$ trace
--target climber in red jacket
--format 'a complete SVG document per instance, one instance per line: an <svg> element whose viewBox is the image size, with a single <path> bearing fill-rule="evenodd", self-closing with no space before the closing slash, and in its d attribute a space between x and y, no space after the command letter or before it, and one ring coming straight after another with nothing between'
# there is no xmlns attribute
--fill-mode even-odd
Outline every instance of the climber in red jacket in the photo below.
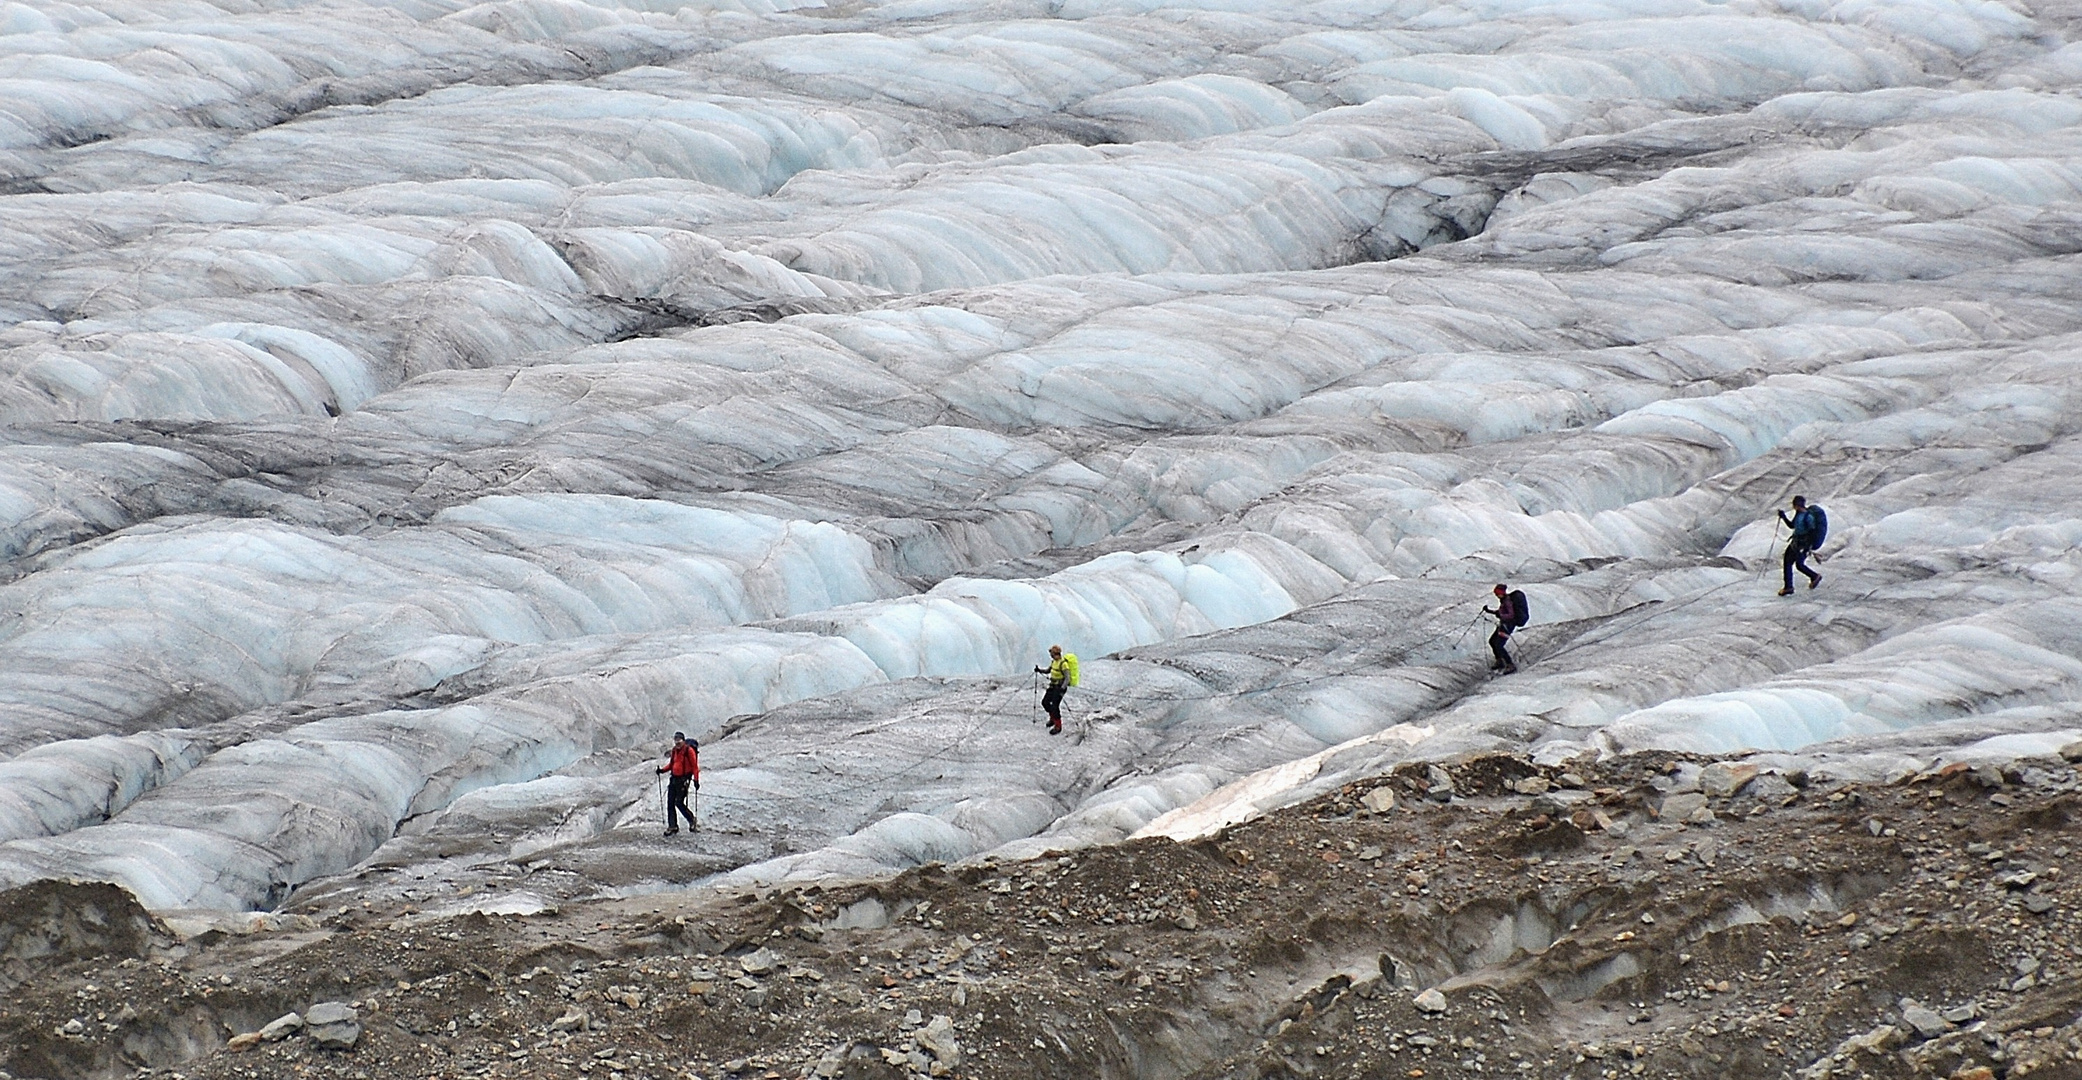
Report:
<svg viewBox="0 0 2082 1080"><path fill-rule="evenodd" d="M678 817L684 815L690 832L699 827L696 816L688 807L686 802L690 786L695 790L699 789L699 772L698 743L689 740L683 732L674 732L674 742L665 764L657 769L658 774L670 774L666 803L667 828L664 835L675 835L679 832Z"/></svg>

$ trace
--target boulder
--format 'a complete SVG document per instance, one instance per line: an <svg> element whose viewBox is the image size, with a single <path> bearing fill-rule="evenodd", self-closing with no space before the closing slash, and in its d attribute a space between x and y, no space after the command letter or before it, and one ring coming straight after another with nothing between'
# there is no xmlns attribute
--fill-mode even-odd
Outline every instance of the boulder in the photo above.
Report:
<svg viewBox="0 0 2082 1080"><path fill-rule="evenodd" d="M1864 1033L1845 1040L1838 1048L1840 1053L1849 1054L1861 1051L1878 1057L1902 1042L1902 1033L1894 1025L1880 1025Z"/></svg>
<svg viewBox="0 0 2082 1080"><path fill-rule="evenodd" d="M959 1067L961 1052L955 1036L953 1021L947 1015L936 1015L916 1036L918 1044L933 1055L936 1060L950 1068Z"/></svg>
<svg viewBox="0 0 2082 1080"><path fill-rule="evenodd" d="M358 1012L351 1006L342 1002L333 1001L315 1004L306 1011L304 1019L307 1024L314 1026L339 1023L352 1023L358 1021Z"/></svg>
<svg viewBox="0 0 2082 1080"><path fill-rule="evenodd" d="M741 969L749 976L761 976L769 974L779 967L780 961L776 954L769 948L762 947L739 959Z"/></svg>
<svg viewBox="0 0 2082 1080"><path fill-rule="evenodd" d="M1782 774L1775 772L1768 772L1760 775L1743 789L1743 793L1752 799L1776 801L1781 801L1797 793L1799 789Z"/></svg>
<svg viewBox="0 0 2082 1080"><path fill-rule="evenodd" d="M1700 791L1710 798L1728 798L1737 794L1757 778L1761 771L1757 765L1741 762L1716 762L1706 766L1701 772L1698 780Z"/></svg>
<svg viewBox="0 0 2082 1080"><path fill-rule="evenodd" d="M304 1018L307 1034L314 1045L329 1049L348 1049L355 1045L361 1033L357 1010L345 1003L335 1001L315 1004L305 1011Z"/></svg>
<svg viewBox="0 0 2082 1080"><path fill-rule="evenodd" d="M305 1026L305 1019L297 1012L290 1012L264 1025L258 1033L263 1040L269 1042L281 1041L295 1034Z"/></svg>
<svg viewBox="0 0 2082 1080"><path fill-rule="evenodd" d="M1938 1012L1913 1001L1903 1001L1902 1006L1902 1018L1919 1035L1925 1038L1931 1038L1943 1034L1951 1029L1952 1025Z"/></svg>
<svg viewBox="0 0 2082 1080"><path fill-rule="evenodd" d="M1700 766L1687 762L1675 765L1671 772L1651 778L1650 783L1655 789L1667 795L1695 793L1700 790L1699 779L1703 771Z"/></svg>
<svg viewBox="0 0 2082 1080"><path fill-rule="evenodd" d="M1688 820L1698 811L1707 808L1707 800L1705 795L1695 792L1664 795L1654 806L1655 815L1659 820L1676 821L1682 822Z"/></svg>

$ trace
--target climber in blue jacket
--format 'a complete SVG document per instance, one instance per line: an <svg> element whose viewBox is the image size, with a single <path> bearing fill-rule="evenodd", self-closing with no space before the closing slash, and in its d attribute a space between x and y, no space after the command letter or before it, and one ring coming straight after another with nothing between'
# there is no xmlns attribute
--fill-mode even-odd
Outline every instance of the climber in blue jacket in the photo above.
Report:
<svg viewBox="0 0 2082 1080"><path fill-rule="evenodd" d="M1796 568L1808 578L1810 590L1818 586L1822 575L1806 566L1806 557L1820 548L1827 536L1827 516L1820 506L1810 506L1803 496L1795 495L1791 501L1794 514L1789 518L1783 510L1778 512L1779 520L1791 528L1791 536L1783 554L1783 586L1778 595L1785 596L1793 594L1793 573Z"/></svg>

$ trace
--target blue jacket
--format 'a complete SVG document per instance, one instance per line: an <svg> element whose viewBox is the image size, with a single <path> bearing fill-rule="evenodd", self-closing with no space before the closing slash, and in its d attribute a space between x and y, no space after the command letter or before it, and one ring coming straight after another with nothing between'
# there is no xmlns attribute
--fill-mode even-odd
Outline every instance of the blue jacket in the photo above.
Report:
<svg viewBox="0 0 2082 1080"><path fill-rule="evenodd" d="M1819 546L1821 532L1818 506L1809 506L1802 509L1791 518L1789 523L1792 530L1791 540L1804 547L1813 548Z"/></svg>

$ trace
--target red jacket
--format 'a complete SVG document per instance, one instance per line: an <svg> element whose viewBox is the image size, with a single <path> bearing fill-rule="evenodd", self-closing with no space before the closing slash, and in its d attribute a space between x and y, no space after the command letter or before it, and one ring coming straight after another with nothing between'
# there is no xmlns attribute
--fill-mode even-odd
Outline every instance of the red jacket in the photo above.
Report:
<svg viewBox="0 0 2082 1080"><path fill-rule="evenodd" d="M668 758L668 769L674 777L686 777L699 781L699 768L698 753L692 745L682 745L673 747Z"/></svg>

